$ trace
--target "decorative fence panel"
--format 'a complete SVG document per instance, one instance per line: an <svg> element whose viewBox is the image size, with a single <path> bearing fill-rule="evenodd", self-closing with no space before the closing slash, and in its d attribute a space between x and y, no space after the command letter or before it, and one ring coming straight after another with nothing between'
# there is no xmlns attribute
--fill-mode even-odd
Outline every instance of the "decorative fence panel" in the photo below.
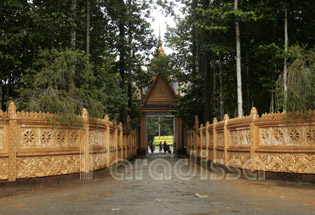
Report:
<svg viewBox="0 0 315 215"><path fill-rule="evenodd" d="M128 147L126 147L126 155L119 154L119 149L122 145L129 146L129 149L135 149L136 145L136 138L130 138L135 132L127 126L129 132L124 135L122 131L123 127L121 123L118 125L111 123L107 114L104 119L95 119L89 118L87 110L83 109L81 118L83 122L83 126L55 126L51 123L58 115L46 113L38 113L16 112L15 104L11 103L7 112L0 111L0 180L5 180L14 181L17 179L50 176L83 172L88 172L108 167L120 159L133 158L136 154L136 150L130 151L127 158Z"/></svg>
<svg viewBox="0 0 315 215"><path fill-rule="evenodd" d="M206 127L199 126L197 116L195 119L194 129L187 132L187 153L196 148L196 137L201 134L206 135L207 153L207 159L223 165L244 169L269 171L274 172L282 172L315 174L315 111L308 111L308 118L303 118L297 112L294 118L287 117L286 113L264 114L259 118L256 108L252 108L250 116L232 119L225 115L224 121L217 122L215 118L212 124L208 123ZM200 152L196 151L199 158Z"/></svg>

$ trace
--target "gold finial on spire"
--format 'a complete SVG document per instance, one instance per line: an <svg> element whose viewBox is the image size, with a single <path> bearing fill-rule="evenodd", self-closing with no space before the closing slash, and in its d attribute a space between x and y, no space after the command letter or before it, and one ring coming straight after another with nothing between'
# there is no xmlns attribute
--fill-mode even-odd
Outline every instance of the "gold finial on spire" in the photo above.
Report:
<svg viewBox="0 0 315 215"><path fill-rule="evenodd" d="M159 39L158 46L161 47L162 47L161 36L160 23L159 26Z"/></svg>
<svg viewBox="0 0 315 215"><path fill-rule="evenodd" d="M162 48L161 34L160 23L159 25L159 34L158 49L157 50L160 54L165 55L163 47Z"/></svg>

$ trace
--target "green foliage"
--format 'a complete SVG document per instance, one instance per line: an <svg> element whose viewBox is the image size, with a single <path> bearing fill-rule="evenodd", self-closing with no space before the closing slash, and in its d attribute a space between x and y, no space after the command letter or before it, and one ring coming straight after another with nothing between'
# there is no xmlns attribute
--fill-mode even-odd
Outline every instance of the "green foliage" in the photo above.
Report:
<svg viewBox="0 0 315 215"><path fill-rule="evenodd" d="M124 1L110 0L106 1L98 0L88 0L90 4L90 50L88 58L89 64L84 63L88 60L83 51L88 44L86 36L87 16L87 1L67 1L60 0L52 1L35 0L31 1L11 0L0 1L0 109L7 109L6 104L12 100L18 101L21 109L36 111L46 111L62 113L68 115L80 113L82 107L87 108L91 117L102 117L107 113L113 121L117 121L120 112L128 113L132 118L134 128L139 121L139 111L136 99L132 97L131 106L127 107L127 86L131 82L138 83L130 88L131 96L137 86L141 87L147 85L150 77L142 72L141 67L147 62L150 51L156 41L153 36L148 19L152 1L148 0L140 1L136 0ZM72 81L67 75L74 75L74 90L70 95L67 91L68 83ZM122 72L122 76L118 73L120 62L124 61L125 66ZM125 31L124 38L119 34L122 24ZM124 53L124 57L119 57L121 49ZM74 34L75 48L71 42ZM74 2L76 10L71 9ZM69 48L76 49L73 53Z"/></svg>
<svg viewBox="0 0 315 215"><path fill-rule="evenodd" d="M174 66L182 71L175 73L176 78L182 85L183 96L178 99L178 114L190 128L193 124L194 114L199 116L200 122L204 123L206 117L204 109L208 108L205 95L211 95L211 105L210 118L222 116L220 112L220 102L223 102L224 112L234 118L237 104L236 99L235 36L235 17L239 20L241 48L243 105L245 115L249 114L252 106L256 107L260 113L274 111L276 83L283 68L284 48L284 7L289 8L289 38L290 44L298 43L311 45L315 44L313 29L315 25L312 12L315 8L314 0L300 1L291 0L287 1L267 0L239 1L239 9L235 10L232 2L227 0L218 0L210 1L194 0L190 1L182 0L184 17L176 16L177 26L169 29L167 36L168 45L176 50L171 57ZM309 85L305 83L305 76L292 85L303 84L303 88L311 89ZM291 97L297 97L302 93L300 88L297 94L292 93ZM220 88L223 88L222 96L220 100ZM211 74L210 81L206 78ZM282 97L277 92L278 98ZM312 50L311 47L305 50ZM311 98L310 94L306 97ZM222 83L219 82L222 77ZM307 93L311 94L312 90Z"/></svg>
<svg viewBox="0 0 315 215"><path fill-rule="evenodd" d="M315 52L307 49L298 45L296 45L289 48L288 55L290 62L288 69L287 89L287 101L288 102L284 103L283 78L281 75L277 82L277 109L280 110L286 107L287 111L293 113L297 111L301 111L306 114L308 110L315 110Z"/></svg>
<svg viewBox="0 0 315 215"><path fill-rule="evenodd" d="M159 75L164 81L168 82L171 75L173 75L174 72L170 62L170 57L166 55L160 54L158 55L152 59L149 65L148 70L151 74L156 73L154 74L159 74Z"/></svg>
<svg viewBox="0 0 315 215"><path fill-rule="evenodd" d="M39 54L39 59L35 61L33 67L26 70L26 74L22 76L22 82L24 83L19 90L20 99L16 100L20 109L34 112L35 111L63 113L67 113L71 114L76 113L80 113L82 107L79 100L76 97L78 92L76 90L73 95L68 94L66 90L67 88L67 83L66 79L67 75L72 69L74 66L80 76L84 75L83 73L89 69L88 65L85 65L86 60L83 53L78 51L73 51L68 49L59 51L58 49L47 50L41 50Z"/></svg>
<svg viewBox="0 0 315 215"><path fill-rule="evenodd" d="M102 64L95 67L91 64L87 64L87 57L82 51L73 51L69 49L61 50L54 49L50 50L40 50L39 59L34 62L34 68L26 70L26 74L22 76L22 80L23 84L19 90L19 98L17 102L19 109L30 111L37 111L56 113L69 116L73 115L80 114L83 108L87 108L91 117L103 117L107 112L114 121L118 118L119 109L123 107L125 108L124 103L126 96L119 87L119 76L112 72L113 59L105 56ZM72 93L67 92L67 74L73 71L75 69L75 87Z"/></svg>
<svg viewBox="0 0 315 215"><path fill-rule="evenodd" d="M174 135L173 126L173 118L169 117L161 117L159 122L159 118L157 117L148 117L147 125L148 131L148 138L149 142L153 141L153 140L155 136L159 136L159 123L160 125L160 135L163 136L172 136Z"/></svg>

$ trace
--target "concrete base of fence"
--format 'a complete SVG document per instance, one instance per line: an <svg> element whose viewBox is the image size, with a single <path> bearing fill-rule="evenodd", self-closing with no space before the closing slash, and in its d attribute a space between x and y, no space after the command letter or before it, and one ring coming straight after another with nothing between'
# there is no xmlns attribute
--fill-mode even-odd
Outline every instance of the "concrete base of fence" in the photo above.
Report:
<svg viewBox="0 0 315 215"><path fill-rule="evenodd" d="M264 177L265 179L270 180L277 180L295 182L306 182L315 184L315 174L295 173L281 172L261 171L260 170L260 174L265 176ZM226 174L230 173L234 173L231 171L225 166L221 164L215 163L217 164L212 164L216 167L222 168ZM244 169L237 168L233 167L229 167L232 169L236 169L240 170L241 174L240 178L246 179L245 175L244 174ZM211 171L211 167L212 161L207 161L207 169ZM245 170L253 174L258 174L258 170L255 171ZM198 156L197 161L197 165L201 165L200 159Z"/></svg>
<svg viewBox="0 0 315 215"><path fill-rule="evenodd" d="M81 176L82 173L75 173L71 174L59 175L53 176L49 176L33 178L29 178L19 179L15 181L0 180L0 196L9 196L14 195L17 193L15 192L31 190L34 188L39 188L45 186L58 186L64 184L75 182L75 183L79 183ZM91 178L93 181L93 179L102 177L110 175L110 169L108 168L104 168L102 169L93 171L91 174ZM128 160L132 162L135 158L135 157ZM87 180L82 180L85 181Z"/></svg>
<svg viewBox="0 0 315 215"><path fill-rule="evenodd" d="M47 185L52 186L57 186L64 183L75 180L80 180L80 173L73 173L75 174L58 175L54 176L50 176L33 178L19 179L15 181L12 182L8 181L0 181L0 189L15 188L21 188L22 191L24 188L35 187L39 187ZM98 177L104 176L105 175L109 175L109 168L93 171L93 178Z"/></svg>

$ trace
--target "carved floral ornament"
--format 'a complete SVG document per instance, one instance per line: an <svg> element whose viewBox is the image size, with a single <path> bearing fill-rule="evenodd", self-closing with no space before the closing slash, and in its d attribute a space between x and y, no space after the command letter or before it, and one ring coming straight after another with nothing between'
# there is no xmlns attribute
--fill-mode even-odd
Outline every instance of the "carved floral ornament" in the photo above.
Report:
<svg viewBox="0 0 315 215"><path fill-rule="evenodd" d="M66 135L65 131L59 130L61 131L57 131L56 135L57 141L59 144L60 145L65 145Z"/></svg>
<svg viewBox="0 0 315 215"><path fill-rule="evenodd" d="M22 147L35 147L36 145L36 137L37 137L36 133L34 129L26 129L22 130L22 135L23 133L22 137L21 142L22 140Z"/></svg>
<svg viewBox="0 0 315 215"><path fill-rule="evenodd" d="M236 130L230 131L230 145L233 146L239 146L243 145L246 146L250 146L252 142L251 137L252 139L252 136L250 131L249 129L247 130Z"/></svg>
<svg viewBox="0 0 315 215"><path fill-rule="evenodd" d="M78 146L78 143L79 135L77 130L73 130L75 131L71 131L69 136L70 140L70 146Z"/></svg>
<svg viewBox="0 0 315 215"><path fill-rule="evenodd" d="M47 145L45 146L51 145L52 139L52 132L48 130L45 130L41 132L41 138L40 140L42 145Z"/></svg>
<svg viewBox="0 0 315 215"><path fill-rule="evenodd" d="M311 128L307 131L307 135L306 136L308 141L310 141L315 143L315 128Z"/></svg>
<svg viewBox="0 0 315 215"><path fill-rule="evenodd" d="M61 147L66 147L67 145L68 136L66 135L69 135L69 146L75 146L75 147L79 146L79 131L77 130L72 129L66 130L52 129L32 128L28 128L26 129L22 129L21 132L21 147L24 148L41 148L50 147L48 148L54 147L52 148Z"/></svg>
<svg viewBox="0 0 315 215"><path fill-rule="evenodd" d="M218 133L217 137L218 135L218 145L220 146L224 146L224 133Z"/></svg>
<svg viewBox="0 0 315 215"><path fill-rule="evenodd" d="M315 127L305 126L303 127L288 127L272 128L274 127L268 128L260 128L260 135L261 145L310 145L315 144Z"/></svg>

